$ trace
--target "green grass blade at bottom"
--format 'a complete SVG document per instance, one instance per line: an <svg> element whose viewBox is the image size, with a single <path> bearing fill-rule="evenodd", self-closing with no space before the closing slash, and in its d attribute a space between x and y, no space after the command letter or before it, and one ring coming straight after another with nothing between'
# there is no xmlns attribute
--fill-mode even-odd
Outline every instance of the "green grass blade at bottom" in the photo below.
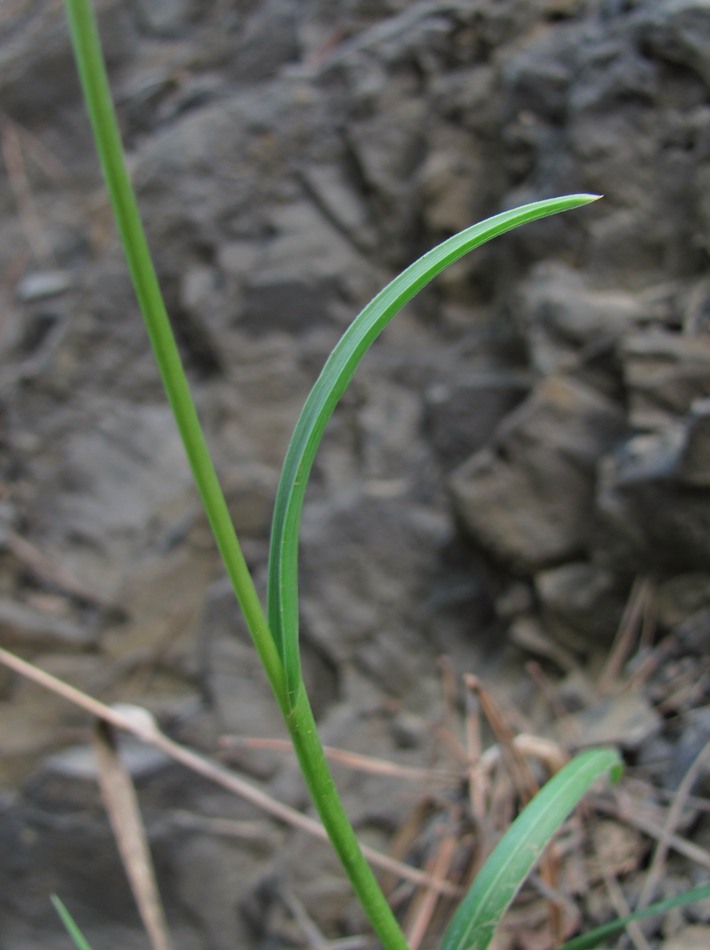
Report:
<svg viewBox="0 0 710 950"><path fill-rule="evenodd" d="M565 943L559 950L601 950L603 945L599 942L609 939L619 933L630 923L650 917L663 914L672 909L702 900L710 898L710 884L692 889L681 894L655 903L643 909L595 928Z"/></svg>
<svg viewBox="0 0 710 950"><path fill-rule="evenodd" d="M424 255L393 280L363 309L343 335L328 359L306 402L293 434L284 464L276 498L269 559L268 619L285 671L288 689L294 693L300 680L300 666L298 640L298 540L303 502L312 465L328 421L353 376L360 361L373 342L399 310L439 273L471 251L501 234L538 219L582 206L596 200L599 196L580 194L538 201L497 215L475 225L448 239Z"/></svg>
<svg viewBox="0 0 710 950"><path fill-rule="evenodd" d="M68 910L60 899L56 895L52 895L51 900L54 907L77 950L92 950L91 946L80 931Z"/></svg>
<svg viewBox="0 0 710 950"><path fill-rule="evenodd" d="M497 925L549 842L575 806L595 781L605 774L618 771L621 759L615 750L597 749L582 753L566 765L548 782L521 813L502 838L485 863L455 914L443 938L440 950L486 950Z"/></svg>

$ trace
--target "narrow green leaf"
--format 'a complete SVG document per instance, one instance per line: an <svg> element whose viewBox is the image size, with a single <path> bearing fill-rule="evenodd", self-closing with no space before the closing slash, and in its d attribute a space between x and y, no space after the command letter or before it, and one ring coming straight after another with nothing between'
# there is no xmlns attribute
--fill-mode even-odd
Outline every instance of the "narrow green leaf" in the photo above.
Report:
<svg viewBox="0 0 710 950"><path fill-rule="evenodd" d="M287 691L283 665L236 534L205 439L159 287L126 164L102 54L96 18L91 0L65 0L71 35L83 90L118 229L155 356L212 530L253 639L290 732L317 809L374 928L388 950L406 950L406 942L385 897L359 847L355 833L349 823L325 759L305 688Z"/></svg>
<svg viewBox="0 0 710 950"><path fill-rule="evenodd" d="M268 619L285 670L289 692L294 693L300 679L298 640L298 543L301 511L312 464L328 421L366 351L398 311L439 273L472 250L504 233L534 220L579 207L596 200L598 196L580 194L540 201L507 211L477 224L450 238L427 253L387 285L358 315L335 347L307 400L296 427L285 460L276 499L271 541L269 568Z"/></svg>
<svg viewBox="0 0 710 950"><path fill-rule="evenodd" d="M91 0L64 0L75 57L96 145L128 267L160 374L210 526L254 642L276 697L285 713L286 697L282 666L257 592L237 536L221 486L205 439L168 316L146 238L125 158L102 51L96 18Z"/></svg>
<svg viewBox="0 0 710 950"><path fill-rule="evenodd" d="M83 936L68 910L58 896L51 895L51 901L71 939L78 950L92 950L90 945Z"/></svg>
<svg viewBox="0 0 710 950"><path fill-rule="evenodd" d="M710 898L710 884L692 889L681 894L655 903L643 909L598 927L565 943L560 950L600 950L603 941L614 936L620 932L630 923L649 917L663 914L672 909L702 900Z"/></svg>
<svg viewBox="0 0 710 950"><path fill-rule="evenodd" d="M621 759L615 750L597 749L583 752L559 771L538 793L513 823L491 854L464 898L444 935L440 950L486 950L498 923L550 840L585 793L598 778L607 773L618 774Z"/></svg>

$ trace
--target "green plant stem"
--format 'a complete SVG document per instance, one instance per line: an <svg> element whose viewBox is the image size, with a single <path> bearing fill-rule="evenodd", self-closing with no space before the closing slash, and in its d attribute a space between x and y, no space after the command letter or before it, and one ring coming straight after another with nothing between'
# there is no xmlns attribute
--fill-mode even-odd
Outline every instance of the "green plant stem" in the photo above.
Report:
<svg viewBox="0 0 710 950"><path fill-rule="evenodd" d="M72 917L70 913L58 896L52 895L50 899L53 905L74 945L77 950L92 950L90 945L81 932Z"/></svg>
<svg viewBox="0 0 710 950"><path fill-rule="evenodd" d="M285 696L283 667L236 534L201 427L163 300L126 165L91 0L65 0L81 82L97 148L121 240L140 307L166 393L182 438L191 469L218 547L272 688L280 701Z"/></svg>
<svg viewBox="0 0 710 950"><path fill-rule="evenodd" d="M288 695L282 662L241 549L234 526L208 450L159 287L126 165L91 0L65 0L79 73L97 147L126 258L162 380L184 444L192 472L220 552L265 671L285 719L304 776L323 824L376 933L388 950L406 950L407 943L369 865L364 858L354 832L343 807L324 754L304 685Z"/></svg>
<svg viewBox="0 0 710 950"><path fill-rule="evenodd" d="M387 950L407 950L408 944L364 856L341 801L322 747L306 690L302 684L292 697L292 708L287 718L287 724L304 778L332 844L373 927Z"/></svg>

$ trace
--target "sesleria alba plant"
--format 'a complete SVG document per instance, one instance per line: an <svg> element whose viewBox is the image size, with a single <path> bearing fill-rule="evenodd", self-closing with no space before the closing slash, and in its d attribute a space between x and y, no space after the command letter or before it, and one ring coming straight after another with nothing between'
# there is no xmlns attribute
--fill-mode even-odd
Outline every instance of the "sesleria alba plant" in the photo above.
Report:
<svg viewBox="0 0 710 950"><path fill-rule="evenodd" d="M309 476L326 425L367 350L401 308L448 266L486 242L523 224L591 203L598 196L579 194L539 201L489 218L444 241L401 273L360 312L337 344L309 395L288 447L276 498L271 535L267 605L264 609L254 586L207 447L162 297L127 171L91 0L65 0L79 73L99 156L128 265L157 364L213 534L267 677L286 724L306 782L322 822L375 932L387 950L405 950L407 942L363 854L341 803L321 745L301 671L298 636L298 542L301 514ZM587 751L560 770L530 803L499 843L460 905L444 937L442 950L483 950L489 945L494 929L546 845L586 791L601 775L618 770L619 756L611 749ZM87 946L61 902L55 903L78 948Z"/></svg>

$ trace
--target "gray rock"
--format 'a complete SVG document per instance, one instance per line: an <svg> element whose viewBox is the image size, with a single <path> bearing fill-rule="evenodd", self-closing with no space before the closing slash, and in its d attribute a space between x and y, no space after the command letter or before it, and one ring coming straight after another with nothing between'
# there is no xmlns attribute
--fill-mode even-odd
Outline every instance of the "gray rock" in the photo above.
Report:
<svg viewBox="0 0 710 950"><path fill-rule="evenodd" d="M685 486L678 478L679 463L685 443L685 430L681 425L667 429L657 436L638 436L630 440L600 464L597 500L600 529L599 549L604 560L629 570L703 571L709 562L710 494L707 489Z"/></svg>
<svg viewBox="0 0 710 950"><path fill-rule="evenodd" d="M64 10L50 0L18 0L3 9L3 42L0 46L0 89L5 109L23 122L40 117L50 109L64 108L68 102L78 101L79 91ZM105 31L103 42L106 58L112 64L124 56L135 39L126 7L116 0L100 0L96 5L100 24L111 23L111 29ZM34 55L37 49L42 49L42 55Z"/></svg>
<svg viewBox="0 0 710 950"><path fill-rule="evenodd" d="M50 649L55 651L87 649L96 643L96 631L90 627L7 598L0 598L0 639L4 646L25 654L29 651L33 653Z"/></svg>
<svg viewBox="0 0 710 950"><path fill-rule="evenodd" d="M196 18L200 5L196 0L137 0L135 7L136 14L140 27L149 34L161 37L178 35L189 27L191 20Z"/></svg>
<svg viewBox="0 0 710 950"><path fill-rule="evenodd" d="M647 330L627 336L624 340L620 352L629 399L631 423L639 429L658 429L665 424L690 412L693 401L710 395L710 336L692 336L654 330Z"/></svg>
<svg viewBox="0 0 710 950"><path fill-rule="evenodd" d="M695 486L699 488L710 488L710 399L706 398L702 400L696 400L692 403L690 416L688 420L684 444L679 462L679 478L686 485Z"/></svg>
<svg viewBox="0 0 710 950"><path fill-rule="evenodd" d="M267 0L254 6L240 24L234 43L234 51L228 71L239 84L255 83L274 78L280 68L298 59L300 52L296 27L297 18L295 8L275 0Z"/></svg>
<svg viewBox="0 0 710 950"><path fill-rule="evenodd" d="M186 498L190 480L189 470L182 445L168 406L134 406L114 404L99 427L76 433L66 440L63 479L67 489L60 502L64 517L75 533L98 540L106 536L106 531L127 534L143 527L182 496Z"/></svg>
<svg viewBox="0 0 710 950"><path fill-rule="evenodd" d="M583 738L585 746L612 744L619 745L630 751L637 750L659 732L661 727L660 717L645 697L638 693L621 693L603 700L571 716L571 721L577 727L579 736Z"/></svg>
<svg viewBox="0 0 710 950"><path fill-rule="evenodd" d="M250 847L247 842L210 833L208 825L205 833L184 835L173 870L176 896L192 922L196 924L205 941L216 950L252 945L252 933L240 910L240 903L253 885L263 865L264 857L259 848Z"/></svg>
<svg viewBox="0 0 710 950"><path fill-rule="evenodd" d="M673 628L673 634L682 650L686 650L699 657L705 657L710 643L710 607L704 607L686 616ZM705 591L706 595L710 589L710 583Z"/></svg>
<svg viewBox="0 0 710 950"><path fill-rule="evenodd" d="M625 335L648 316L648 309L640 295L617 290L588 287L579 272L558 263L546 263L536 267L517 292L516 319L523 329L533 365L538 372L544 375L580 369L601 355L610 354Z"/></svg>
<svg viewBox="0 0 710 950"><path fill-rule="evenodd" d="M442 129L442 135L438 138L436 150L430 153L418 173L419 184L424 217L429 230L434 234L446 235L460 231L473 223L478 197L476 185L484 163L469 153L470 141L468 135L458 131L455 137L450 131Z"/></svg>
<svg viewBox="0 0 710 950"><path fill-rule="evenodd" d="M584 551L593 537L593 500L597 459L619 441L624 431L623 416L613 403L577 382L561 377L552 377L539 385L528 399L500 425L492 447L482 450L455 472L451 480L452 496L464 526L475 541L516 572L535 572Z"/></svg>
<svg viewBox="0 0 710 950"><path fill-rule="evenodd" d="M626 601L626 592L620 579L611 572L587 562L571 562L536 575L535 585L543 615L545 626L549 633L563 644L574 649L593 652L608 645L617 631Z"/></svg>
<svg viewBox="0 0 710 950"><path fill-rule="evenodd" d="M309 506L303 517L302 595L303 638L339 667L352 666L377 682L387 695L406 696L417 684L431 660L431 651L436 647L429 642L428 629L432 621L434 585L440 547L450 538L446 519L414 504L406 497L369 497L356 490L325 503Z"/></svg>
<svg viewBox="0 0 710 950"><path fill-rule="evenodd" d="M687 772L701 756L696 782L692 790L699 795L707 795L710 785L710 756L706 750L710 742L710 705L687 711L682 733L673 750L672 760L666 773L667 787L676 789Z"/></svg>
<svg viewBox="0 0 710 950"><path fill-rule="evenodd" d="M541 657L556 664L560 670L570 674L578 669L578 662L574 654L564 646L557 642L552 631L534 616L517 616L508 629L507 633L513 643L528 655Z"/></svg>
<svg viewBox="0 0 710 950"><path fill-rule="evenodd" d="M281 332L292 337L309 331L318 326L329 323L329 315L323 291L303 280L283 278L270 278L265 276L254 280L245 293L242 322L247 331L256 336L277 332Z"/></svg>
<svg viewBox="0 0 710 950"><path fill-rule="evenodd" d="M301 170L301 179L317 208L321 209L322 215L332 222L336 229L362 251L376 246L376 230L367 204L363 202L361 193L343 165L323 165L313 164ZM309 262L311 266L321 267L320 254L311 255ZM311 238L311 230L309 226L309 241ZM320 251L326 251L325 247L321 246Z"/></svg>
<svg viewBox="0 0 710 950"><path fill-rule="evenodd" d="M670 629L681 623L683 619L692 615L704 608L710 608L710 574L699 572L695 573L678 574L658 584L655 597L656 607L659 623L666 629Z"/></svg>
<svg viewBox="0 0 710 950"><path fill-rule="evenodd" d="M67 271L55 270L51 271L40 271L26 274L19 283L16 291L18 298L24 302L29 302L49 298L63 293L71 287L72 283L71 275Z"/></svg>
<svg viewBox="0 0 710 950"><path fill-rule="evenodd" d="M68 781L89 781L95 784L98 774L98 766L93 749L89 746L73 746L47 758L44 763L44 780L64 779ZM122 737L120 741L120 759L125 769L134 781L147 779L166 768L172 762L164 753L129 737Z"/></svg>
<svg viewBox="0 0 710 950"><path fill-rule="evenodd" d="M710 12L704 0L666 0L658 5L641 5L637 35L640 41L649 52L661 59L694 71L702 78L706 85L710 88L710 73L706 53L710 38Z"/></svg>
<svg viewBox="0 0 710 950"><path fill-rule="evenodd" d="M242 619L229 580L225 578L214 583L209 591L198 639L200 674L206 696L215 716L217 731L221 734L260 738L283 736L285 730L275 701L271 693L253 644ZM280 764L273 754L234 745L230 750L230 761L241 769L264 779L274 773Z"/></svg>
<svg viewBox="0 0 710 950"><path fill-rule="evenodd" d="M516 372L498 372L468 371L463 379L440 383L426 391L426 424L434 446L447 470L459 465L473 453L483 448L490 439L501 419L517 406L528 393L531 384L527 374Z"/></svg>

